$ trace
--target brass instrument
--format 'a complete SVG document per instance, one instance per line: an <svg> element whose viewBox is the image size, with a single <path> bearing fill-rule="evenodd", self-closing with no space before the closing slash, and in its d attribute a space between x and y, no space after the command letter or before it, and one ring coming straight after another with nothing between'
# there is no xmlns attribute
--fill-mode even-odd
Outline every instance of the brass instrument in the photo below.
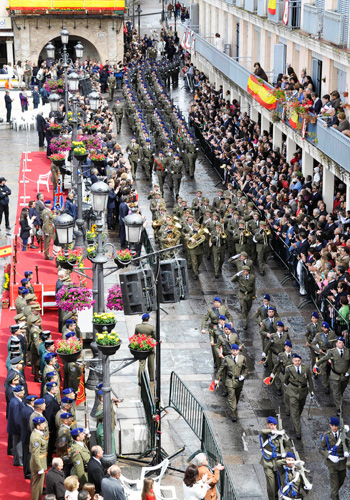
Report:
<svg viewBox="0 0 350 500"><path fill-rule="evenodd" d="M191 238L187 243L187 248L191 250L197 247L205 242L206 238L206 234L209 234L209 230L206 228L202 228L200 229L199 229L198 233L192 236Z"/></svg>
<svg viewBox="0 0 350 500"><path fill-rule="evenodd" d="M168 234L166 241L163 242L163 246L166 248L170 248L170 247L178 245L180 241L181 237L181 233L175 226L171 233Z"/></svg>
<svg viewBox="0 0 350 500"><path fill-rule="evenodd" d="M244 236L248 237L251 236L251 232L248 227L248 223L247 221L245 225Z"/></svg>
<svg viewBox="0 0 350 500"><path fill-rule="evenodd" d="M152 228L154 231L158 231L159 229L165 221L165 219L164 218L160 218L158 219L154 219L156 220L152 221Z"/></svg>
<svg viewBox="0 0 350 500"><path fill-rule="evenodd" d="M266 229L265 232L266 236L270 236L271 234L271 230L270 229Z"/></svg>

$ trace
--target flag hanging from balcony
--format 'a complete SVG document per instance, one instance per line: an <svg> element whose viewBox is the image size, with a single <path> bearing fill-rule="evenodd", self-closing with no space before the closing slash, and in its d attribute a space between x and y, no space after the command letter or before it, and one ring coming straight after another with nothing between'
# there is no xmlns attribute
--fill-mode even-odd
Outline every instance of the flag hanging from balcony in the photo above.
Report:
<svg viewBox="0 0 350 500"><path fill-rule="evenodd" d="M276 12L276 0L269 0L268 5L268 12L272 15L274 15Z"/></svg>
<svg viewBox="0 0 350 500"><path fill-rule="evenodd" d="M185 47L185 43L186 39L187 28L186 28L183 33L182 39L181 42L181 46L184 50Z"/></svg>
<svg viewBox="0 0 350 500"><path fill-rule="evenodd" d="M289 19L289 0L285 0L285 2L284 7L282 20L285 26L287 26Z"/></svg>
<svg viewBox="0 0 350 500"><path fill-rule="evenodd" d="M270 88L264 81L258 80L256 76L252 75L248 78L247 90L249 94L251 94L254 99L261 105L265 108L271 110L276 108L277 104L275 96L271 94Z"/></svg>
<svg viewBox="0 0 350 500"><path fill-rule="evenodd" d="M297 129L298 119L299 116L297 112L293 108L292 110L289 119L289 124L293 129Z"/></svg>

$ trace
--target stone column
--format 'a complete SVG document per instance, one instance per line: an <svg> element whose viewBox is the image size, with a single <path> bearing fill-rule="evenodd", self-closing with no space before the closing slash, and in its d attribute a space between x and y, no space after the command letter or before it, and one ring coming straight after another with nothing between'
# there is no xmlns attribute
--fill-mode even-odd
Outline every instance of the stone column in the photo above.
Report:
<svg viewBox="0 0 350 500"><path fill-rule="evenodd" d="M302 173L305 178L309 175L313 176L313 159L310 154L306 152L304 148L303 147L302 154Z"/></svg>
<svg viewBox="0 0 350 500"><path fill-rule="evenodd" d="M346 185L346 210L350 210L350 180L347 180Z"/></svg>
<svg viewBox="0 0 350 500"><path fill-rule="evenodd" d="M278 147L279 147L281 151L282 146L282 131L278 128L276 124L274 124L273 127L273 148Z"/></svg>
<svg viewBox="0 0 350 500"><path fill-rule="evenodd" d="M253 121L258 122L259 114L256 108L252 105L250 107L250 117Z"/></svg>
<svg viewBox="0 0 350 500"><path fill-rule="evenodd" d="M287 157L286 159L288 163L292 160L294 156L293 156L296 150L296 145L294 141L289 137L287 137Z"/></svg>
<svg viewBox="0 0 350 500"><path fill-rule="evenodd" d="M333 208L334 188L334 175L324 164L323 169L323 177L322 192L323 200L326 206L326 208L328 212L332 212Z"/></svg>
<svg viewBox="0 0 350 500"><path fill-rule="evenodd" d="M13 40L6 40L6 48L7 64L10 63L12 63L12 68L14 64L13 47Z"/></svg>
<svg viewBox="0 0 350 500"><path fill-rule="evenodd" d="M262 113L261 118L261 131L263 132L265 129L269 134L270 128L270 122L267 117L265 117Z"/></svg>

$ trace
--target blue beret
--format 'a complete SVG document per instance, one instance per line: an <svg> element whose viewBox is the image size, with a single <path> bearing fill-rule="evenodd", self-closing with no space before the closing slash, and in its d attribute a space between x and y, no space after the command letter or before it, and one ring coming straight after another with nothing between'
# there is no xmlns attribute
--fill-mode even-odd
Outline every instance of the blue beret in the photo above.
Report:
<svg viewBox="0 0 350 500"><path fill-rule="evenodd" d="M226 317L223 315L219 315L219 319L222 320L226 320Z"/></svg>
<svg viewBox="0 0 350 500"><path fill-rule="evenodd" d="M75 333L73 332L68 332L65 334L65 338L68 339L75 336Z"/></svg>
<svg viewBox="0 0 350 500"><path fill-rule="evenodd" d="M61 399L61 403L69 404L73 402L73 400L67 397L64 397Z"/></svg>
<svg viewBox="0 0 350 500"><path fill-rule="evenodd" d="M24 285L28 283L28 279L27 278L23 278L21 281L22 285Z"/></svg>
<svg viewBox="0 0 350 500"><path fill-rule="evenodd" d="M67 319L66 321L66 325L70 325L74 323L76 323L76 321L72 319Z"/></svg>
<svg viewBox="0 0 350 500"><path fill-rule="evenodd" d="M40 405L45 403L45 400L43 398L39 398L35 400L34 403L36 405Z"/></svg>
<svg viewBox="0 0 350 500"><path fill-rule="evenodd" d="M291 458L296 459L295 455L291 452L287 452L286 457L287 458Z"/></svg>
<svg viewBox="0 0 350 500"><path fill-rule="evenodd" d="M266 300L270 301L270 295L269 294L265 294L263 298Z"/></svg>
<svg viewBox="0 0 350 500"><path fill-rule="evenodd" d="M214 297L214 301L217 301L221 303L222 302L220 298L218 297Z"/></svg>
<svg viewBox="0 0 350 500"><path fill-rule="evenodd" d="M58 383L56 382L50 382L46 383L46 388L49 389L54 388L52 387L57 387L58 385Z"/></svg>
<svg viewBox="0 0 350 500"><path fill-rule="evenodd" d="M52 201L51 200L47 200L43 203L46 205L51 205L52 203Z"/></svg>
<svg viewBox="0 0 350 500"><path fill-rule="evenodd" d="M28 289L24 288L22 290L22 295L27 294L30 292Z"/></svg>
<svg viewBox="0 0 350 500"><path fill-rule="evenodd" d="M268 311L272 311L270 310L275 311L274 307L269 306L268 309Z"/></svg>
<svg viewBox="0 0 350 500"><path fill-rule="evenodd" d="M174 156L177 157L179 157L179 154L176 153Z"/></svg>
<svg viewBox="0 0 350 500"><path fill-rule="evenodd" d="M65 393L65 395L67 394L74 393L74 392L73 388L67 388L62 391L64 395Z"/></svg>
<svg viewBox="0 0 350 500"><path fill-rule="evenodd" d="M41 424L45 422L47 420L43 417L37 416L39 417L35 417L33 418L33 422L36 426L36 424Z"/></svg>
<svg viewBox="0 0 350 500"><path fill-rule="evenodd" d="M99 383L96 387L98 389L102 389L103 385L103 382Z"/></svg>
<svg viewBox="0 0 350 500"><path fill-rule="evenodd" d="M134 137L134 135L132 138L131 136L131 140L136 138Z"/></svg>
<svg viewBox="0 0 350 500"><path fill-rule="evenodd" d="M227 328L232 331L232 327L229 323L225 323L224 326L224 328Z"/></svg>
<svg viewBox="0 0 350 500"><path fill-rule="evenodd" d="M103 390L99 390L98 393L99 396L103 395Z"/></svg>
<svg viewBox="0 0 350 500"><path fill-rule="evenodd" d="M47 353L44 357L45 360L50 360L55 356L51 356L55 353Z"/></svg>
<svg viewBox="0 0 350 500"><path fill-rule="evenodd" d="M159 154L164 154L163 151L162 152L160 149Z"/></svg>
<svg viewBox="0 0 350 500"><path fill-rule="evenodd" d="M24 386L20 385L19 385L15 387L14 387L12 391L12 392L16 392L14 393L24 391Z"/></svg>
<svg viewBox="0 0 350 500"><path fill-rule="evenodd" d="M28 277L28 275L33 274L33 271L25 271L24 275L26 276L24 277Z"/></svg>
<svg viewBox="0 0 350 500"><path fill-rule="evenodd" d="M338 418L336 417L331 417L329 421L330 425L338 426L338 427L340 426L340 422Z"/></svg>
<svg viewBox="0 0 350 500"><path fill-rule="evenodd" d="M273 417L269 416L271 417L267 417L267 423L271 423L277 425L278 423L277 419Z"/></svg>
<svg viewBox="0 0 350 500"><path fill-rule="evenodd" d="M68 412L65 412L61 414L60 417L62 419L67 419L72 417L72 414Z"/></svg>
<svg viewBox="0 0 350 500"><path fill-rule="evenodd" d="M288 340L287 339L284 343L285 347L286 346L292 347L292 343Z"/></svg>
<svg viewBox="0 0 350 500"><path fill-rule="evenodd" d="M146 142L150 142L150 139L146 139Z"/></svg>
<svg viewBox="0 0 350 500"><path fill-rule="evenodd" d="M323 322L322 325L322 327L330 329L328 328L330 328L328 322Z"/></svg>
<svg viewBox="0 0 350 500"><path fill-rule="evenodd" d="M73 436L77 436L79 434L84 432L84 429L82 428L76 428L72 430L71 431L71 435Z"/></svg>
<svg viewBox="0 0 350 500"><path fill-rule="evenodd" d="M300 355L296 353L294 353L293 355L293 359L294 358L302 359Z"/></svg>
<svg viewBox="0 0 350 500"><path fill-rule="evenodd" d="M239 350L239 346L236 344L232 344L231 346L231 350Z"/></svg>
<svg viewBox="0 0 350 500"><path fill-rule="evenodd" d="M345 339L343 337L339 336L337 337L337 341L340 341L345 343Z"/></svg>
<svg viewBox="0 0 350 500"><path fill-rule="evenodd" d="M30 402L37 400L37 396L35 395L28 395L25 399Z"/></svg>
<svg viewBox="0 0 350 500"><path fill-rule="evenodd" d="M284 327L284 325L282 321L278 321L276 324L277 327Z"/></svg>
<svg viewBox="0 0 350 500"><path fill-rule="evenodd" d="M117 97L116 101L120 101L119 97L118 99Z"/></svg>
<svg viewBox="0 0 350 500"><path fill-rule="evenodd" d="M142 316L142 320L146 320L150 318L150 317L149 313L144 313Z"/></svg>
<svg viewBox="0 0 350 500"><path fill-rule="evenodd" d="M18 286L18 291L21 292L26 289L26 287L20 286L19 288Z"/></svg>
<svg viewBox="0 0 350 500"><path fill-rule="evenodd" d="M46 376L50 376L51 377L57 375L57 372L55 371L50 371L52 372L48 372L47 371Z"/></svg>
<svg viewBox="0 0 350 500"><path fill-rule="evenodd" d="M314 311L311 316L317 318L318 320L319 316L319 315L317 311Z"/></svg>

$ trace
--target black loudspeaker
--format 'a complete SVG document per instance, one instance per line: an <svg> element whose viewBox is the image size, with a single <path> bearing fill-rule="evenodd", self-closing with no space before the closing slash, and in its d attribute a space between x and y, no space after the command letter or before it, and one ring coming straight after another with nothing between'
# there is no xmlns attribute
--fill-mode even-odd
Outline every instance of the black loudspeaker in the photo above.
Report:
<svg viewBox="0 0 350 500"><path fill-rule="evenodd" d="M156 311L156 294L155 283L153 273L149 266L145 266L145 267L132 271L120 274L120 284L122 293L124 314L129 315L142 314L146 312Z"/></svg>
<svg viewBox="0 0 350 500"><path fill-rule="evenodd" d="M160 303L173 303L178 302L181 300L187 300L189 297L188 281L187 264L187 260L180 258L182 259L169 259L160 262L160 280L161 284L160 291Z"/></svg>
<svg viewBox="0 0 350 500"><path fill-rule="evenodd" d="M85 78L79 82L79 88L80 94L81 94L86 97L87 96L92 92L92 87L90 78Z"/></svg>

